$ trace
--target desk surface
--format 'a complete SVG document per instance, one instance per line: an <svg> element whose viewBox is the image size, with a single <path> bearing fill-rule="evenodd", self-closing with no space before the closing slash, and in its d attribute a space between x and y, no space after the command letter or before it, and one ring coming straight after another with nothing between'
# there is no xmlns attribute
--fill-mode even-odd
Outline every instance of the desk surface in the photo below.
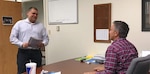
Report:
<svg viewBox="0 0 150 74"><path fill-rule="evenodd" d="M82 63L78 61L76 61L73 59L69 60L67 60L59 62L52 64L47 65L37 68L37 74L41 74L40 73L43 68L43 70L52 71L61 71L61 74L83 74L84 72L93 71L94 68L98 66L102 66L103 68L103 65L99 64L90 64ZM24 74L26 74L25 72Z"/></svg>

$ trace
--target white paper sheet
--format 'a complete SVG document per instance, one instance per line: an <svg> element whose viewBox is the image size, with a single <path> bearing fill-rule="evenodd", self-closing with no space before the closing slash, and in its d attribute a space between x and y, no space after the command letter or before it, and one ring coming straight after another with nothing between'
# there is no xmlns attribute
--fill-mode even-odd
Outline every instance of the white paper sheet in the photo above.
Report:
<svg viewBox="0 0 150 74"><path fill-rule="evenodd" d="M109 29L96 29L96 40L109 40Z"/></svg>
<svg viewBox="0 0 150 74"><path fill-rule="evenodd" d="M148 55L150 55L150 51L146 50L148 51L142 51L142 57L144 57Z"/></svg>

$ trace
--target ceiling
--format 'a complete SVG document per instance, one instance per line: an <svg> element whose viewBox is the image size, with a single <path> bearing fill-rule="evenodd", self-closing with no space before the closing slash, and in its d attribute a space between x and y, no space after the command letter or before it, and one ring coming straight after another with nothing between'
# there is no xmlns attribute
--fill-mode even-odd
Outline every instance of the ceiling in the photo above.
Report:
<svg viewBox="0 0 150 74"><path fill-rule="evenodd" d="M27 2L36 1L40 1L38 0L6 0L4 1L8 1L19 2Z"/></svg>

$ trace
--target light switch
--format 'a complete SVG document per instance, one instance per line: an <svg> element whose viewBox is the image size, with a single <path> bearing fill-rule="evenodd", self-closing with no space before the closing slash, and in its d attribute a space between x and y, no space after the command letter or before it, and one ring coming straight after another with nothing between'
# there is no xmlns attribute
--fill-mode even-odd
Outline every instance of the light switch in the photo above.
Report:
<svg viewBox="0 0 150 74"><path fill-rule="evenodd" d="M58 31L60 31L60 26L56 26L56 31L60 32Z"/></svg>

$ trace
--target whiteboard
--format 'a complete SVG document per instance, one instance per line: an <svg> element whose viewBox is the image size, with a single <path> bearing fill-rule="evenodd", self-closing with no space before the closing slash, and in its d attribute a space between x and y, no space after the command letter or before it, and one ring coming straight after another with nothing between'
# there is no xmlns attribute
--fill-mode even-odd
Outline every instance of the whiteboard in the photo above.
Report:
<svg viewBox="0 0 150 74"><path fill-rule="evenodd" d="M77 23L78 22L77 19L77 0L49 0L48 3L48 7L49 11L48 9L49 13L48 11L49 15L48 14L49 18L48 16L49 21L49 24L64 24Z"/></svg>

